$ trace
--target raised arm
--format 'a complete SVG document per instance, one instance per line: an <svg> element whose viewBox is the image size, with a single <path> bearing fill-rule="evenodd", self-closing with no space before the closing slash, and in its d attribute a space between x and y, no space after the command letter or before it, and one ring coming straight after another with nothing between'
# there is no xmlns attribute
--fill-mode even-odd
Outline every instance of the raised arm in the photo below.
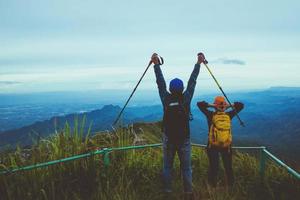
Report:
<svg viewBox="0 0 300 200"><path fill-rule="evenodd" d="M196 85L196 81L199 74L200 68L200 64L206 61L206 60L203 53L199 53L198 55L197 62L194 67L194 69L189 79L187 87L185 93L185 101L189 103L191 102L194 92Z"/></svg>
<svg viewBox="0 0 300 200"><path fill-rule="evenodd" d="M190 103L193 96L196 85L196 81L199 74L200 68L200 64L196 63L198 64L195 64L194 69L189 79L187 87L185 93L186 102Z"/></svg>
<svg viewBox="0 0 300 200"><path fill-rule="evenodd" d="M164 105L164 100L167 95L166 83L164 78L159 64L155 64L154 66L154 70L156 78L156 82L159 90L159 94L162 102Z"/></svg>

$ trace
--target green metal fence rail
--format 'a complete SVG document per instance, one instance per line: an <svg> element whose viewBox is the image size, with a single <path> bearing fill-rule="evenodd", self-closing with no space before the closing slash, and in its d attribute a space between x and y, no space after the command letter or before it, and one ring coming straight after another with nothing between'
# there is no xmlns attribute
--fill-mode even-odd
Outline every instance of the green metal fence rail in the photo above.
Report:
<svg viewBox="0 0 300 200"><path fill-rule="evenodd" d="M109 155L112 151L124 151L134 149L138 149L163 146L161 145L163 144L160 143L156 144L152 144L136 146L119 147L109 148L104 148L100 150L95 150L95 151L83 154L76 155L69 157L61 159L31 165L23 167L19 167L12 169L7 169L0 171L0 175L5 174L15 173L15 172L31 170L45 167L61 163L63 163L80 159L90 157L96 155L103 155L103 157L104 165L108 166L110 162Z"/></svg>
<svg viewBox="0 0 300 200"><path fill-rule="evenodd" d="M20 167L12 169L7 169L0 171L0 175L13 173L21 171L31 170L35 169L49 166L61 163L63 163L80 159L85 158L96 155L103 155L103 162L105 166L109 166L110 162L109 154L112 152L117 151L125 151L135 149L153 148L162 146L162 142L157 144L152 144L135 146L117 147L109 148L105 148L91 152L83 154L73 156L65 158L47 162L41 163L36 164L23 167ZM267 152L266 147L262 146L258 147L242 147L236 146L231 148L234 148L232 149L251 150L259 150L260 152L260 164L259 169L261 178L263 179L265 174L266 162L267 158L268 158L273 161L277 164L285 169L290 174L297 179L300 180L300 174L291 168L283 162L268 151ZM206 145L202 144L192 144L193 148L194 147L206 148Z"/></svg>
<svg viewBox="0 0 300 200"><path fill-rule="evenodd" d="M7 169L0 172L0 174L14 173L15 172L22 171L31 170L57 164L62 163L63 163L76 160L83 158L89 157L93 155L102 154L104 153L104 150L96 150L96 151L83 154L81 154L65 158L51 161L47 162L30 165L28 166L11 169Z"/></svg>
<svg viewBox="0 0 300 200"><path fill-rule="evenodd" d="M268 151L267 151L265 147L262 151L264 156L262 156L261 162L261 163L265 163L265 161L262 161L263 158L264 160L267 156L269 158L280 166L281 166L287 170L287 172L299 180L300 180L300 174L296 171L287 165L283 162Z"/></svg>

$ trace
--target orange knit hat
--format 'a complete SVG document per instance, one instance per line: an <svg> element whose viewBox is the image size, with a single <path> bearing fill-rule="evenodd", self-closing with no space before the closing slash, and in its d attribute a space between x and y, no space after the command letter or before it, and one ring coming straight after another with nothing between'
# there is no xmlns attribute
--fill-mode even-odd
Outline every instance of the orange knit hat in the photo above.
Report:
<svg viewBox="0 0 300 200"><path fill-rule="evenodd" d="M214 102L215 105L218 106L227 106L228 105L224 97L222 96L216 96Z"/></svg>

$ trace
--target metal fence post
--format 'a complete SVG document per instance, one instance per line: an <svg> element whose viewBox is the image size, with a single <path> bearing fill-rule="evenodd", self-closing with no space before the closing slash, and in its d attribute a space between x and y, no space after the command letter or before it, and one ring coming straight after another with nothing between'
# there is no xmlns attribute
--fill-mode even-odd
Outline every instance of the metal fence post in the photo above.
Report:
<svg viewBox="0 0 300 200"><path fill-rule="evenodd" d="M110 154L110 149L106 148L102 149L104 150L103 161L105 167L108 167L110 163L109 152Z"/></svg>
<svg viewBox="0 0 300 200"><path fill-rule="evenodd" d="M259 169L260 173L260 176L262 181L263 181L265 176L266 160L265 149L267 148L263 147L260 151L260 171Z"/></svg>

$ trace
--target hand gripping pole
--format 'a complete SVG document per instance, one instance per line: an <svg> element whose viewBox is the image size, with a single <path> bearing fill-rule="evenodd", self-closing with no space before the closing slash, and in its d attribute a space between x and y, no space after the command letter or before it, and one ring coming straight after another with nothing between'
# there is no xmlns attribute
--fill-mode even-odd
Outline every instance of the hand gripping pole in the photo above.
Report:
<svg viewBox="0 0 300 200"><path fill-rule="evenodd" d="M150 61L148 65L142 75L135 87L130 95L122 109L115 120L112 126L114 127L116 125L120 118L127 105L135 92L140 83L148 70L152 63L152 61ZM160 60L160 64L161 66L164 62L163 58L159 56Z"/></svg>

